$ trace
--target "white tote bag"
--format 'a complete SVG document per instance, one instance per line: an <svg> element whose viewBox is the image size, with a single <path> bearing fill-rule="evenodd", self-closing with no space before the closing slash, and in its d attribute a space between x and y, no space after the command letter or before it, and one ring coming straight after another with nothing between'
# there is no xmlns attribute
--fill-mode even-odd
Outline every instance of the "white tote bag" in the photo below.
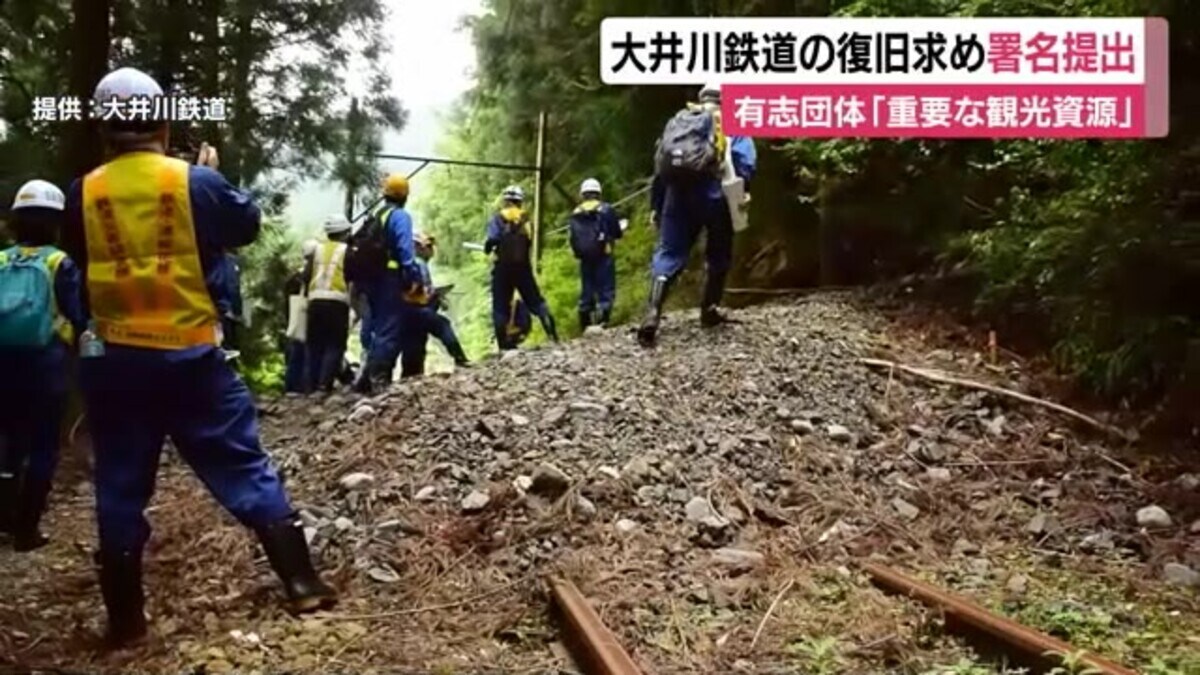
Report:
<svg viewBox="0 0 1200 675"><path fill-rule="evenodd" d="M723 169L722 188L731 216L734 232L744 231L748 226L748 212L745 205L746 197L744 180L736 174L733 167L731 143L727 136Z"/></svg>
<svg viewBox="0 0 1200 675"><path fill-rule="evenodd" d="M306 341L307 314L308 299L302 295L293 295L289 297L287 335L288 339L302 342Z"/></svg>

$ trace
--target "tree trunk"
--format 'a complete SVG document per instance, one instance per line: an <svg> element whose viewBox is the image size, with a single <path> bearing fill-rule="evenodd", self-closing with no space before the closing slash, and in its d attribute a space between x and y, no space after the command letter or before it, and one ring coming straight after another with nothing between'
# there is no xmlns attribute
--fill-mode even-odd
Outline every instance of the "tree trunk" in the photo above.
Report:
<svg viewBox="0 0 1200 675"><path fill-rule="evenodd" d="M106 74L108 66L108 52L110 41L110 0L72 0L71 47L69 69L69 84L70 94L77 97L87 105L99 80ZM80 177L100 164L103 159L103 147L93 122L85 120L71 123L66 133L67 141L62 144L61 156L62 170L69 179Z"/></svg>
<svg viewBox="0 0 1200 675"><path fill-rule="evenodd" d="M250 74L254 55L253 34L253 9L244 0L235 3L235 19L229 41L232 62L229 86L232 96L230 107L232 114L229 124L230 142L226 155L230 161L222 166L223 172L232 184L244 187L253 181L254 176L250 175L246 163L249 141L255 118L252 107Z"/></svg>
<svg viewBox="0 0 1200 675"><path fill-rule="evenodd" d="M221 81L222 63L222 36L220 30L220 18L226 10L224 0L203 0L201 7L203 20L198 29L200 40L200 51L203 55L203 62L198 64L200 89L197 94L204 97L222 97L225 90ZM201 124L202 130L202 141L206 141L217 150L221 158L225 159L225 145L219 132L220 122L205 122Z"/></svg>

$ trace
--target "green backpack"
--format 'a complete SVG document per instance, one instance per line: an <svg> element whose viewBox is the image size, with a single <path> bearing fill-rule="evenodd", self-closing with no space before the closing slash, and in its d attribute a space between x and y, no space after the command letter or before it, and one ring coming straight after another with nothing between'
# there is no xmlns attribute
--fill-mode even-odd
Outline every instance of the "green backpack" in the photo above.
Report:
<svg viewBox="0 0 1200 675"><path fill-rule="evenodd" d="M65 254L51 246L34 249L13 247L0 253L0 347L39 348L49 346L55 338L55 315L53 281L55 271Z"/></svg>

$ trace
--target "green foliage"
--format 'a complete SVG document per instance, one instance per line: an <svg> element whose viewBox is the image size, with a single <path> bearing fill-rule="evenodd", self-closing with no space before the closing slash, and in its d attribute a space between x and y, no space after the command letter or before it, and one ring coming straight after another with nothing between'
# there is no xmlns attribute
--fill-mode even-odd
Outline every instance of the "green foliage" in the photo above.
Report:
<svg viewBox="0 0 1200 675"><path fill-rule="evenodd" d="M277 218L265 221L259 239L241 252L242 286L245 302L250 305L251 325L244 333L239 346L242 353L243 375L254 391L275 391L282 388L284 372L284 340L287 312L287 298L284 292L286 280L300 265L300 235Z"/></svg>
<svg viewBox="0 0 1200 675"><path fill-rule="evenodd" d="M1058 366L1091 391L1114 396L1153 396L1179 379L1200 322L1200 311L1184 289L1195 283L1200 262L1200 226L1181 207L1180 186L1193 171L1198 126L1179 114L1172 121L1172 142L904 141L847 139L791 142L785 147L803 191L821 214L824 236L833 246L822 254L849 281L870 280L888 272L926 271L934 262L974 282L974 313L1016 340L1047 345ZM833 5L837 14L854 16L945 15L982 16L1165 14L1172 23L1172 43L1193 45L1199 24L1188 5L1117 0L857 0ZM1172 100L1192 97L1200 82L1191 68L1173 73ZM873 257L864 273L862 257ZM1177 50L1194 57L1194 47Z"/></svg>
<svg viewBox="0 0 1200 675"><path fill-rule="evenodd" d="M843 662L839 653L840 647L838 639L834 637L817 638L807 637L802 640L786 645L785 651L796 656L803 665L804 672L816 675L830 675L843 671Z"/></svg>
<svg viewBox="0 0 1200 675"><path fill-rule="evenodd" d="M111 26L110 67L130 65L151 73L169 94L224 98L229 102L227 123L176 124L172 131L173 144L186 148L207 140L220 150L222 173L233 183L251 191L268 216L283 212L287 192L302 178L328 176L356 191L374 182L376 168L372 154L378 151L383 130L403 127L407 113L391 95L390 75L380 67L389 45L382 31L386 9L382 0L107 0ZM68 71L89 53L73 41L70 0L25 0L0 4L0 218L18 184L36 176L64 184L75 177L63 161L70 144L62 124L32 121L32 98L66 93ZM282 333L287 309L280 289L297 242L284 223L265 223L261 241L242 252L244 302L254 307L254 324L242 343L242 368L255 388L276 387L283 369L277 336ZM347 80L353 75L361 88L354 99L347 95Z"/></svg>

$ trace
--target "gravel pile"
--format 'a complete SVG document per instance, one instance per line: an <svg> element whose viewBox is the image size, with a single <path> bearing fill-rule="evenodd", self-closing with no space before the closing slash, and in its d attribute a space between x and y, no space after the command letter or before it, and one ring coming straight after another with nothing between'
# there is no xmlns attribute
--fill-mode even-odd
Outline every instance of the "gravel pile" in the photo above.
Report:
<svg viewBox="0 0 1200 675"><path fill-rule="evenodd" d="M375 398L281 399L261 402L264 439L285 476L321 565L345 597L334 613L297 623L276 608L274 581L243 532L215 507L192 478L169 466L161 483L151 561L152 611L166 639L141 652L119 657L84 658L69 637L98 626L99 599L86 562L87 530L48 549L60 562L11 574L1 597L69 577L71 590L26 594L19 610L0 610L0 619L23 622L22 638L0 638L0 652L23 662L215 672L414 668L460 672L486 664L506 670L550 670L563 665L545 614L540 578L550 572L570 575L649 672L918 672L968 658L962 643L929 638L930 616L910 603L882 596L859 577L853 563L871 556L987 601L1008 602L1037 624L1046 587L1070 588L1077 574L1143 599L1141 613L1124 609L1112 630L1143 630L1159 610L1198 618L1195 588L1200 582L1200 482L1194 469L1123 467L1118 452L1042 410L985 392L934 384L864 366L861 358L881 358L1023 389L1031 379L1018 363L985 363L982 355L935 348L900 332L851 296L824 295L737 312L742 324L701 332L694 313L669 316L657 351L642 351L626 328L591 332L568 345L507 354L466 371L404 383ZM1090 646L1137 664L1174 648L1122 640ZM55 524L85 519L91 494L85 486L54 514Z"/></svg>

